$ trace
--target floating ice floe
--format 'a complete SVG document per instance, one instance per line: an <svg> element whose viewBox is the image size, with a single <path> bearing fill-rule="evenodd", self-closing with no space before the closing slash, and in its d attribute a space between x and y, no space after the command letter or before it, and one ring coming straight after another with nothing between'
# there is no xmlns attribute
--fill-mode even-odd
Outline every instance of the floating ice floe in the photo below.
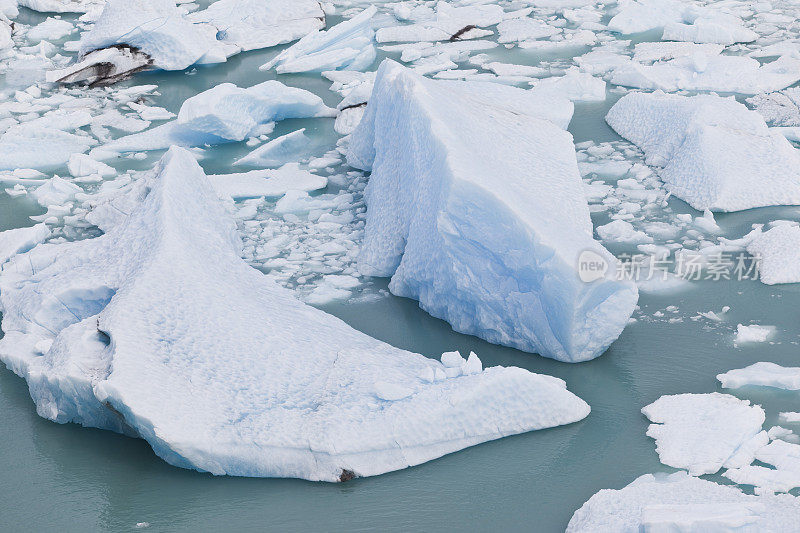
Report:
<svg viewBox="0 0 800 533"><path fill-rule="evenodd" d="M726 394L713 393L709 394L684 394L663 396L653 403L643 408L642 412L652 423L646 433L655 440L660 461L665 465L688 470L691 475L715 474L724 466L730 466L729 461L734 460L736 465L741 464L743 458L735 456L741 447L761 432L765 417L764 410L760 407ZM753 457L749 457L744 463L749 464Z"/></svg>
<svg viewBox="0 0 800 533"><path fill-rule="evenodd" d="M186 15L191 22L208 24L217 29L216 38L222 42L236 47L242 51L246 51L274 46L291 42L325 26L325 15L319 3L315 0L216 0L207 9Z"/></svg>
<svg viewBox="0 0 800 533"><path fill-rule="evenodd" d="M790 88L782 91L773 93L756 95L747 99L747 103L751 105L757 113L758 111L770 125L782 127L796 127L800 126L800 88Z"/></svg>
<svg viewBox="0 0 800 533"><path fill-rule="evenodd" d="M618 101L607 114L606 121L615 131L641 148L649 165L663 166L659 174L671 192L698 210L734 211L764 206L800 204L800 153L781 135L770 131L762 117L731 98L724 98L713 95L684 96L670 95L658 91L654 93L630 93Z"/></svg>
<svg viewBox="0 0 800 533"><path fill-rule="evenodd" d="M297 163L288 163L277 169L257 170L241 173L208 176L214 188L220 196L226 196L236 199L262 197L279 197L292 190L305 191L311 191L324 188L328 182L327 178L320 176L299 168Z"/></svg>
<svg viewBox="0 0 800 533"><path fill-rule="evenodd" d="M368 207L364 243L358 263L362 274L392 278L389 287L394 294L419 300L422 309L449 322L455 330L571 363L597 357L620 335L638 299L635 284L615 280L616 260L592 236L592 228L571 136L564 130L573 110L569 100L539 96L532 92L496 84L429 80L388 59L381 65L364 118L353 134L347 158L350 165L372 172L365 196ZM579 276L580 260L595 269L585 284Z"/></svg>
<svg viewBox="0 0 800 533"><path fill-rule="evenodd" d="M732 370L716 376L723 388L734 389L746 386L760 386L777 388L787 390L800 390L800 367L785 367L769 362L758 362L745 368Z"/></svg>
<svg viewBox="0 0 800 533"><path fill-rule="evenodd" d="M267 70L274 67L277 73L312 72L332 71L340 69L365 70L371 66L376 56L374 41L375 33L370 22L377 11L373 5L352 18L336 25L326 31L317 31L306 35L296 43L279 54L269 62L261 66L259 70Z"/></svg>
<svg viewBox="0 0 800 533"><path fill-rule="evenodd" d="M449 371L450 366L388 345L355 330L337 318L299 302L294 295L242 261L237 227L220 203L208 179L188 151L172 147L153 172L127 193L131 210L108 227L104 236L80 241L41 245L5 264L0 279L3 338L0 342L0 359L27 381L39 415L61 423L72 422L145 438L157 454L171 464L217 474L286 477L331 481L374 475L418 464L469 446L508 435L574 422L587 416L590 406L568 391L563 381L517 368L476 369L474 362Z"/></svg>
<svg viewBox="0 0 800 533"><path fill-rule="evenodd" d="M107 0L17 0L18 5L22 7L26 7L32 10L44 13L84 13L103 6Z"/></svg>
<svg viewBox="0 0 800 533"><path fill-rule="evenodd" d="M105 144L92 153L99 158L113 157L116 153L166 149L172 144L187 147L241 141L247 138L272 131L274 122L290 118L325 117L335 116L336 111L325 106L320 97L308 91L287 86L273 79L248 88L241 88L231 83L223 83L188 99L183 103L176 119L146 131L120 138Z"/></svg>
<svg viewBox="0 0 800 533"><path fill-rule="evenodd" d="M292 160L298 157L301 151L305 149L311 142L305 134L305 129L301 129L273 139L252 151L238 160L234 161L234 165L269 167L279 166Z"/></svg>
<svg viewBox="0 0 800 533"><path fill-rule="evenodd" d="M783 224L772 228L754 238L747 246L747 252L759 258L759 278L761 282L769 285L785 283L800 283L800 227L795 225Z"/></svg>
<svg viewBox="0 0 800 533"><path fill-rule="evenodd" d="M126 0L108 0L100 17L89 30L81 36L79 50L82 56L99 49L122 45L138 50L152 59L154 66L167 70L182 70L205 59L209 62L224 61L227 57L223 46L216 36L217 31L209 25L194 24L185 18L183 12L177 8L175 2L168 0L149 0L145 2L130 2Z"/></svg>
<svg viewBox="0 0 800 533"><path fill-rule="evenodd" d="M783 56L771 62L762 64L756 59L750 57L726 55L698 51L690 56L682 56L646 65L635 61L621 62L615 67L610 81L614 84L637 88L659 90L670 92L682 90L699 91L714 91L753 94L776 91L786 88L800 80L800 60L787 56Z"/></svg>
<svg viewBox="0 0 800 533"><path fill-rule="evenodd" d="M494 33L489 30L481 29L486 27L496 25L504 19L504 11L501 6L492 4L474 5L468 5L461 7L454 6L446 2L437 2L435 13L431 12L411 25L394 26L379 28L376 33L376 39L378 43L393 42L445 41L453 41L480 38Z"/></svg>
<svg viewBox="0 0 800 533"><path fill-rule="evenodd" d="M742 19L738 16L715 9L701 7L696 3L677 0L621 0L618 12L608 23L609 30L621 33L635 33L663 28L662 40L685 41L700 43L716 43L726 45L742 42L754 41L758 36L755 32L744 27Z"/></svg>
<svg viewBox="0 0 800 533"><path fill-rule="evenodd" d="M766 495L756 496L745 494L736 488L689 476L684 471L671 474L645 474L620 490L604 489L594 495L579 509L574 513L567 527L567 533L611 532L626 533L679 531L683 532L780 531L797 531L797 517L800 513L800 499L789 495Z"/></svg>
<svg viewBox="0 0 800 533"><path fill-rule="evenodd" d="M604 101L606 98L606 83L602 79L587 73L581 72L576 69L569 69L564 76L556 76L542 79L536 82L531 90L541 95L558 96L567 98L574 101Z"/></svg>
<svg viewBox="0 0 800 533"><path fill-rule="evenodd" d="M776 327L772 326L751 325L747 326L742 324L738 324L734 342L737 344L757 342L764 342L774 335Z"/></svg>
<svg viewBox="0 0 800 533"><path fill-rule="evenodd" d="M760 448L755 455L755 459L760 462L775 467L771 468L758 465L749 465L727 470L723 475L738 484L754 486L756 494L763 493L787 492L800 486L800 445L775 438L767 445Z"/></svg>
<svg viewBox="0 0 800 533"><path fill-rule="evenodd" d="M0 232L0 266L7 261L16 255L27 251L31 249L48 238L52 231L42 222L31 227L12 229Z"/></svg>
<svg viewBox="0 0 800 533"><path fill-rule="evenodd" d="M98 143L95 139L87 135L80 135L48 127L43 127L25 123L13 126L0 135L0 170L14 170L20 168L33 168L40 169L57 167L67 162L72 154L85 152L91 147ZM42 151L43 146L48 148Z"/></svg>
<svg viewBox="0 0 800 533"><path fill-rule="evenodd" d="M87 53L81 60L62 69L46 72L46 81L64 83L85 83L89 85L95 85L112 84L125 79L153 65L153 58L137 49L126 46L117 45Z"/></svg>

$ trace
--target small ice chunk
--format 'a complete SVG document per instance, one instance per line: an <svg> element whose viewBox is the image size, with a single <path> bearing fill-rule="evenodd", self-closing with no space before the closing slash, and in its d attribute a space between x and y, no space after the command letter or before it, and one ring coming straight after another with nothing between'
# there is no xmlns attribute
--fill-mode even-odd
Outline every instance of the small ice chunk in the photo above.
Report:
<svg viewBox="0 0 800 533"><path fill-rule="evenodd" d="M776 328L773 326L751 325L746 326L742 324L738 324L735 340L735 344L743 343L764 342L774 335Z"/></svg>
<svg viewBox="0 0 800 533"><path fill-rule="evenodd" d="M752 365L739 369L732 370L716 376L723 388L734 389L746 386L759 386L777 388L787 390L800 390L800 367L785 367L769 362L758 362Z"/></svg>

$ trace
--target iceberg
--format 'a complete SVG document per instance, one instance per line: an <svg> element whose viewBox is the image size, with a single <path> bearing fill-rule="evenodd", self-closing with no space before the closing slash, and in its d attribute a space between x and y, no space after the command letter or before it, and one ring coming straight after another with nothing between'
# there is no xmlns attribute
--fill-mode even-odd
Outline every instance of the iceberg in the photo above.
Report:
<svg viewBox="0 0 800 533"><path fill-rule="evenodd" d="M698 51L690 56L683 56L664 61L658 61L650 65L644 65L634 61L623 62L615 67L610 81L614 84L643 89L662 90L668 92L683 90L694 91L712 91L754 94L781 90L800 81L800 60L787 56L783 56L771 62L763 64L751 57L726 55Z"/></svg>
<svg viewBox="0 0 800 533"><path fill-rule="evenodd" d="M311 141L305 134L305 128L303 128L276 138L255 149L238 160L234 161L233 165L256 166L266 167L277 166L288 162L294 158L296 158L301 151L307 148Z"/></svg>
<svg viewBox="0 0 800 533"><path fill-rule="evenodd" d="M491 31L480 29L490 26L499 24L503 19L504 11L501 6L492 4L456 6L446 2L437 2L435 14L431 12L429 17L425 17L410 25L382 27L376 31L376 39L378 43L393 42L451 41L478 38L493 34Z"/></svg>
<svg viewBox="0 0 800 533"><path fill-rule="evenodd" d="M39 246L5 264L0 275L3 338L0 342L0 357L10 369L26 379L40 416L61 423L72 422L141 437L169 464L222 475L286 477L333 481L378 474L415 465L479 443L509 435L579 421L589 414L589 406L567 390L563 380L511 367L478 368L475 361L459 369L385 344L353 329L340 320L303 303L240 258L241 244L235 225L199 165L187 150L172 147L149 176L141 178L125 193L133 208L97 238Z"/></svg>
<svg viewBox="0 0 800 533"><path fill-rule="evenodd" d="M299 168L298 163L288 163L277 169L255 170L249 172L207 176L218 194L223 197L230 197L234 199L264 197L281 197L289 191L312 191L321 189L327 186L328 180L324 176L320 176Z"/></svg>
<svg viewBox="0 0 800 533"><path fill-rule="evenodd" d="M567 527L567 533L610 532L620 533L693 532L699 533L722 532L797 531L797 517L800 513L800 499L789 495L747 495L736 488L689 476L684 471L671 474L648 474L641 476L620 490L607 489L599 491L574 513Z"/></svg>
<svg viewBox="0 0 800 533"><path fill-rule="evenodd" d="M21 168L41 169L57 167L67 162L73 154L86 152L91 146L98 144L95 139L86 135L79 135L48 127L42 127L25 123L13 126L0 135L0 170L15 170ZM41 146L47 146L47 150L42 150Z"/></svg>
<svg viewBox="0 0 800 533"><path fill-rule="evenodd" d="M305 90L287 86L275 80L269 80L248 88L242 88L230 83L223 83L189 98L183 103L176 119L146 131L122 137L101 146L92 153L98 157L113 157L116 153L165 149L172 145L187 147L218 144L228 142L238 142L250 137L271 131L276 121L292 118L327 117L335 116L336 111L327 107L319 96Z"/></svg>
<svg viewBox="0 0 800 533"><path fill-rule="evenodd" d="M107 0L15 0L19 6L28 8L32 10L44 13L84 13L103 6Z"/></svg>
<svg viewBox="0 0 800 533"><path fill-rule="evenodd" d="M698 210L734 211L766 206L800 204L800 154L781 134L770 131L762 117L731 98L723 98L715 95L677 96L657 91L653 93L630 93L618 101L607 114L606 121L617 133L642 148L648 164L662 167L660 175L670 191Z"/></svg>
<svg viewBox="0 0 800 533"><path fill-rule="evenodd" d="M761 431L765 418L764 410L760 407L726 394L713 393L709 394L688 394L666 395L642 409L642 413L652 422L647 431L647 435L655 440L660 461L665 465L686 470L693 476L716 473L733 458L742 445L749 441ZM737 463L742 458L736 457Z"/></svg>
<svg viewBox="0 0 800 533"><path fill-rule="evenodd" d="M79 52L82 57L93 51L121 45L125 45L143 53L152 59L154 66L166 70L182 70L200 61L207 53L211 61L224 61L227 56L216 36L217 32L212 26L192 23L185 18L182 11L177 8L175 2L168 0L149 0L145 2L130 2L126 0L108 0L99 19L93 25L90 30L82 35L79 44Z"/></svg>
<svg viewBox="0 0 800 533"><path fill-rule="evenodd" d="M371 66L376 57L374 42L375 33L372 27L372 19L378 10L371 6L352 18L338 24L326 31L317 31L306 35L296 43L279 54L269 62L261 66L259 70L268 70L274 67L277 73L318 72L340 70L365 70Z"/></svg>
<svg viewBox="0 0 800 533"><path fill-rule="evenodd" d="M758 362L744 368L731 370L716 376L722 387L728 389L734 389L746 386L760 386L777 388L787 390L800 390L800 367L785 367L769 362Z"/></svg>
<svg viewBox="0 0 800 533"><path fill-rule="evenodd" d="M759 278L762 283L769 285L785 283L800 283L800 227L793 225L779 225L755 237L747 246L747 252L758 258Z"/></svg>
<svg viewBox="0 0 800 533"><path fill-rule="evenodd" d="M217 30L216 38L224 43L232 45L243 51L270 47L291 42L325 26L325 14L317 0L216 0L207 9L189 14L186 18L192 22L209 24Z"/></svg>
<svg viewBox="0 0 800 533"><path fill-rule="evenodd" d="M722 475L738 484L754 485L756 493L775 492L787 492L800 486L800 445L777 439L775 439L767 445L760 448L755 455L755 459L762 463L771 465L775 468L769 468L757 465L749 465L727 471Z"/></svg>
<svg viewBox="0 0 800 533"><path fill-rule="evenodd" d="M392 278L389 287L394 294L419 300L421 307L434 316L447 320L456 331L476 335L488 341L574 363L598 357L622 332L639 298L634 284L613 279L617 260L592 238L592 227L571 135L564 131L573 110L569 101L498 84L429 80L388 59L381 66L363 119L352 136L347 158L349 165L372 172L365 194L368 207L364 241L358 262L362 274ZM585 284L579 276L579 260L605 269Z"/></svg>
<svg viewBox="0 0 800 533"><path fill-rule="evenodd" d="M19 254L30 250L40 243L45 241L51 234L51 230L42 222L31 227L11 229L10 230L0 231L0 265Z"/></svg>

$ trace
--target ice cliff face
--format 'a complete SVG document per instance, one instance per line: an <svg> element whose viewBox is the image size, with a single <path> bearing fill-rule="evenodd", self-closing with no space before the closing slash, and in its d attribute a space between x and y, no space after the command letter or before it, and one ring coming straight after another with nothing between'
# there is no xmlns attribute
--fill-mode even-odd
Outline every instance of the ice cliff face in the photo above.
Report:
<svg viewBox="0 0 800 533"><path fill-rule="evenodd" d="M567 390L564 381L514 368L483 368L475 355L464 361L456 352L444 355L441 363L388 345L355 330L333 316L306 305L240 259L237 230L204 173L187 150L172 147L151 174L128 192L131 211L108 226L104 236L75 242L41 245L6 262L0 275L0 307L3 313L0 359L27 381L39 415L58 422L74 422L146 438L157 454L173 465L220 474L289 477L331 481L377 474L421 463L460 449L502 436L579 421L589 413L589 406Z"/></svg>
<svg viewBox="0 0 800 533"><path fill-rule="evenodd" d="M354 133L347 162L372 173L366 195L368 205L367 226L359 266L363 274L391 277L390 289L397 295L418 299L423 309L449 322L457 331L564 361L575 362L596 358L618 337L637 303L636 286L613 279L617 262L592 236L592 225L579 174L571 135L564 131L572 115L572 104L567 100L495 84L430 81L391 61L383 62L364 118ZM586 283L579 276L580 258L592 257L607 268L605 275Z"/></svg>

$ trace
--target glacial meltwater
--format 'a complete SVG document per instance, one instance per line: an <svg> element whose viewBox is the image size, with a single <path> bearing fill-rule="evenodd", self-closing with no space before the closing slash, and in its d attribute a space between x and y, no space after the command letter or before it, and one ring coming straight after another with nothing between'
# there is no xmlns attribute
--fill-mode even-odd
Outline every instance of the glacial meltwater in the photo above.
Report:
<svg viewBox="0 0 800 533"><path fill-rule="evenodd" d="M514 366L564 379L569 390L591 405L591 415L579 422L490 441L405 470L335 484L284 479L217 476L171 466L155 455L146 441L73 424L56 424L38 416L24 380L2 367L0 376L0 531L122 531L146 528L153 531L242 530L299 531L563 531L575 510L601 489L620 489L642 474L676 471L660 463L642 408L667 394L725 392L761 405L767 413L766 429L778 424L799 432L800 424L778 421L778 412L800 411L800 392L754 387L723 391L715 375L764 360L793 368L800 365L800 284L766 285L755 279L702 278L671 288L642 292L631 322L603 356L588 362L569 364L500 346L454 332L450 325L421 310L417 301L391 295L386 279L365 279L345 297L314 300L313 291L323 274L313 248L329 240L357 246L363 233L363 184L369 177L340 160L321 174L331 176L328 187L310 196L352 194L355 216L335 238L317 228L307 211L283 219L275 213L275 198L257 204L257 210L239 218L247 262L362 332L397 347L438 359L444 351L476 352L485 366ZM341 98L318 73L282 74L257 69L288 46L281 46L234 55L224 63L174 72L142 72L114 87L158 85L147 103L177 113L185 99L226 81L245 87L270 79L311 91L335 108ZM570 127L581 163L598 163L581 168L585 183L602 179L612 190L590 201L595 228L610 223L618 202L609 202L620 179L631 179L631 168L614 169L609 160L644 164L641 152L607 126L604 116L626 91L609 83L605 102L577 102ZM683 227L695 241L742 238L757 225L779 220L800 220L799 207L766 207L716 215L717 233ZM551 68L557 73L591 48L583 45L551 52L500 47L487 50L484 60ZM321 157L337 148L333 117L281 120L270 139L303 128L310 142L298 158ZM11 184L0 187L0 230L32 226L31 217L46 212L30 194L8 194ZM244 172L231 164L254 149L241 142L203 147L198 160L207 174ZM680 214L701 218L704 214L650 184L659 203L633 221L638 230L647 222L671 222ZM266 257L248 248L248 219L281 219L277 231L294 232L292 239L269 243L272 253ZM120 172L151 169L164 152L160 150L105 161ZM774 325L775 333L765 342L735 343L738 324ZM636 242L602 241L618 257L637 253ZM23 8L18 21L35 25L46 17ZM656 245L677 241L677 234L653 232ZM338 251L338 266L352 267L354 252ZM61 236L67 240L91 237L94 233L68 230ZM400 53L379 51L372 70L385 58L400 59ZM659 40L660 36L647 32L635 35L634 43ZM328 28L346 19L328 15ZM731 485L719 474L703 477ZM248 210L247 200L236 200L237 209ZM48 173L67 176L66 165ZM682 241L687 250L697 243Z"/></svg>

